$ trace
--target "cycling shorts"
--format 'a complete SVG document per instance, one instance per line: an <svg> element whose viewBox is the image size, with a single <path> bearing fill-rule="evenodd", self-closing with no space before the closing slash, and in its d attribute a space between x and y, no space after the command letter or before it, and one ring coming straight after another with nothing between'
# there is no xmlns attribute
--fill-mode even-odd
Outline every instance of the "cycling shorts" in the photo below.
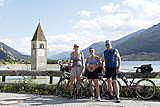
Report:
<svg viewBox="0 0 160 107"><path fill-rule="evenodd" d="M80 67L72 67L71 70L71 76L76 76L74 77L78 76L81 76L82 74L81 75L82 71L82 66Z"/></svg>
<svg viewBox="0 0 160 107"><path fill-rule="evenodd" d="M117 69L115 68L104 68L106 69L105 76L104 77L108 79L111 78L115 80L117 79L117 74L118 76L117 71Z"/></svg>

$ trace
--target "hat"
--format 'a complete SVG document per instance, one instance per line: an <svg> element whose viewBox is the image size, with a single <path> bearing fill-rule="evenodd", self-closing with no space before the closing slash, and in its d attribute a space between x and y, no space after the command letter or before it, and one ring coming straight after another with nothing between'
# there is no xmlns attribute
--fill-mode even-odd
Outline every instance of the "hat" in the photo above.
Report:
<svg viewBox="0 0 160 107"><path fill-rule="evenodd" d="M74 44L73 48L74 50L74 47L79 47L79 45L78 44Z"/></svg>
<svg viewBox="0 0 160 107"><path fill-rule="evenodd" d="M106 40L105 45L107 43L111 43L111 41L110 40Z"/></svg>

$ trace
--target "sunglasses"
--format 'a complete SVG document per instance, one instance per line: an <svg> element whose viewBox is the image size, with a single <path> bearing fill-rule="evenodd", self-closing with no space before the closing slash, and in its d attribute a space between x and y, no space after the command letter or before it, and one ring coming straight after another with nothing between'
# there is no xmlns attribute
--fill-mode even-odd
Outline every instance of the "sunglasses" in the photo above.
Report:
<svg viewBox="0 0 160 107"><path fill-rule="evenodd" d="M105 44L105 46L109 46L111 44Z"/></svg>
<svg viewBox="0 0 160 107"><path fill-rule="evenodd" d="M93 50L90 50L90 52L93 52Z"/></svg>
<svg viewBox="0 0 160 107"><path fill-rule="evenodd" d="M79 48L79 46L75 46L73 47Z"/></svg>

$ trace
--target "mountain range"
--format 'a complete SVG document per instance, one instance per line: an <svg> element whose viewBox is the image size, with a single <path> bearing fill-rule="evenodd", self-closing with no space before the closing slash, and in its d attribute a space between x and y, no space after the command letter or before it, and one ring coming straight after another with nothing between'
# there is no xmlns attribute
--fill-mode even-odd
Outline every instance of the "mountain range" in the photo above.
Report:
<svg viewBox="0 0 160 107"><path fill-rule="evenodd" d="M142 29L136 32L130 34L120 39L113 41L112 40L112 44L113 48L117 48L118 49L121 56L134 54L138 54L143 52L148 53L150 53L155 52L160 53L160 23L157 24L152 26L147 29ZM94 47L96 52L95 54L99 56L101 59L103 56L103 51L106 49L105 44L105 43L101 41L93 44L92 44L82 51L84 54L85 59L86 57L90 56L89 51L89 47ZM58 55L60 56L56 58L59 59L69 59L69 55L67 53L66 57L64 57L66 53L64 52ZM54 56L50 58L52 59ZM56 56L58 56L57 54Z"/></svg>
<svg viewBox="0 0 160 107"><path fill-rule="evenodd" d="M143 52L146 53L151 53L153 52L160 53L160 23L157 24L152 26L147 29L142 29L136 32L130 34L120 39L113 41L112 40L112 44L113 48L117 48L118 49L121 56L134 54L138 54ZM8 46L1 42L0 43L0 59L8 60L12 60L29 59L27 58L31 59L32 58L28 55L24 55ZM103 41L99 41L101 42L94 43L87 47L86 49L82 50L81 50L84 54L84 56L86 59L89 55L90 57L89 51L89 47L93 46L96 52L95 54L99 56L101 59L103 56L103 51L106 49L105 44ZM71 57L70 56L71 51L67 51L59 54L54 55L48 59L67 60ZM49 52L48 53L49 55Z"/></svg>
<svg viewBox="0 0 160 107"><path fill-rule="evenodd" d="M160 53L160 23L158 24L153 26L147 29L146 29L142 32L133 36L129 39L128 40L116 45L115 48L119 49L119 53L120 51L121 55L136 54L143 52L150 53L154 52L159 53Z"/></svg>
<svg viewBox="0 0 160 107"><path fill-rule="evenodd" d="M0 43L0 60L16 60L16 61L25 59L26 61L29 57L30 60L32 58L28 55L24 55L10 47L1 42Z"/></svg>

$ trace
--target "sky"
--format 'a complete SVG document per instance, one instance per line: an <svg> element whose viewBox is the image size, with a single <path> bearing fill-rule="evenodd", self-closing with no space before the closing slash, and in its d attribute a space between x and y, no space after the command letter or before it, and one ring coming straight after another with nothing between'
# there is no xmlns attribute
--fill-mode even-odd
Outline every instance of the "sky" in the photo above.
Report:
<svg viewBox="0 0 160 107"><path fill-rule="evenodd" d="M111 40L116 40L141 29L146 29L160 22L160 0L0 0L0 42L2 42L14 49L24 54L31 55L31 39L32 39L39 22L40 22L42 28L44 33L47 40L47 44L48 52L54 55L61 52L68 51L73 51L73 44L77 43L80 47L81 50L86 48L92 44L96 42L104 41L108 39Z"/></svg>

